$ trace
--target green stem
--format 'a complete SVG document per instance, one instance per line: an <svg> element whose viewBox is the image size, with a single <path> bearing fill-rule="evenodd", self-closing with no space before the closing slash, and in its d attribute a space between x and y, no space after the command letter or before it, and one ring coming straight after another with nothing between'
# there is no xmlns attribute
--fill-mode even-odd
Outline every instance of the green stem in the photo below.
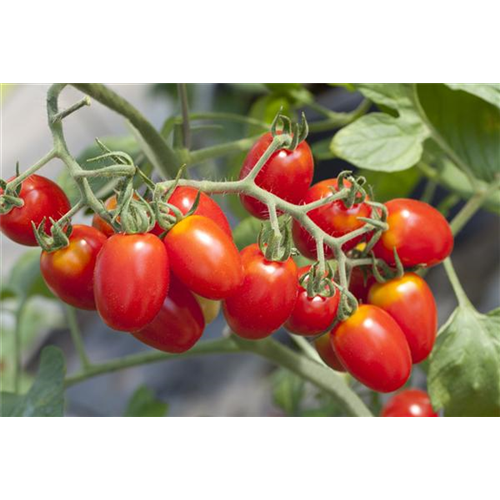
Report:
<svg viewBox="0 0 500 500"><path fill-rule="evenodd" d="M316 350L307 339L302 336L289 333L289 335L294 342L308 357L324 366L326 366Z"/></svg>
<svg viewBox="0 0 500 500"><path fill-rule="evenodd" d="M71 114L76 111L85 106L90 106L91 102L88 96L85 96L85 97L71 106L64 110L63 110L53 117L52 120L54 123L63 119Z"/></svg>
<svg viewBox="0 0 500 500"><path fill-rule="evenodd" d="M371 106L371 101L364 99L356 109L348 113L339 113L331 111L328 119L321 121L309 123L309 131L312 133L323 132L342 127L347 125L367 113Z"/></svg>
<svg viewBox="0 0 500 500"><path fill-rule="evenodd" d="M15 314L15 328L14 351L14 369L13 373L14 385L14 391L17 395L20 391L20 386L22 367L22 330L23 332L22 323L25 309L27 303L27 299L23 298L20 302Z"/></svg>
<svg viewBox="0 0 500 500"><path fill-rule="evenodd" d="M181 104L182 116L183 138L183 145L188 151L191 146L191 134L189 116L189 104L188 100L187 87L185 83L178 83L178 91Z"/></svg>
<svg viewBox="0 0 500 500"><path fill-rule="evenodd" d="M7 184L7 189L12 190L20 184L27 178L34 173L44 166L49 162L56 157L56 153L55 149L52 149L38 161L32 166L27 169Z"/></svg>
<svg viewBox="0 0 500 500"><path fill-rule="evenodd" d="M190 166L209 160L248 151L259 138L261 136L253 136L255 137L246 138L218 145L200 149L189 153L186 163Z"/></svg>
<svg viewBox="0 0 500 500"><path fill-rule="evenodd" d="M92 366L86 352L82 337L80 331L76 316L76 312L74 308L66 304L64 304L66 315L71 336L80 360L82 366L85 372Z"/></svg>
<svg viewBox="0 0 500 500"><path fill-rule="evenodd" d="M465 307L473 307L469 299L462 286L453 266L450 258L448 257L443 263L446 272L460 306Z"/></svg>

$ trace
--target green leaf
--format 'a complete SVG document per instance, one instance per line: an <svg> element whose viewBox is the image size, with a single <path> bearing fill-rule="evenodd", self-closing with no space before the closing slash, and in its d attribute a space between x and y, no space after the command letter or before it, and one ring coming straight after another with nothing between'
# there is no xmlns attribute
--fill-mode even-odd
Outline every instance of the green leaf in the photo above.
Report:
<svg viewBox="0 0 500 500"><path fill-rule="evenodd" d="M236 245L240 250L253 243L257 242L257 237L261 229L262 225L262 221L256 218L250 216L244 219L234 228L233 233L233 237Z"/></svg>
<svg viewBox="0 0 500 500"><path fill-rule="evenodd" d="M140 386L134 393L130 399L126 410L123 416L130 417L165 417L168 411L168 405L156 399L153 391L145 386Z"/></svg>
<svg viewBox="0 0 500 500"><path fill-rule="evenodd" d="M445 416L500 416L500 308L485 315L480 314L471 307L457 307L448 321L440 330L429 364L428 386L433 406L438 409L444 408Z"/></svg>
<svg viewBox="0 0 500 500"><path fill-rule="evenodd" d="M0 417L7 417L12 416L16 406L22 398L20 395L8 392L0 392Z"/></svg>
<svg viewBox="0 0 500 500"><path fill-rule="evenodd" d="M320 161L335 158L335 156L332 152L330 148L331 138L327 138L316 142L311 145L312 152L314 157L316 161Z"/></svg>
<svg viewBox="0 0 500 500"><path fill-rule="evenodd" d="M453 90L442 84L417 85L419 99L427 117L440 135L454 151L463 163L471 170L475 177L486 182L492 182L500 171L500 109L473 94L459 90Z"/></svg>
<svg viewBox="0 0 500 500"><path fill-rule="evenodd" d="M290 103L288 99L282 96L272 94L270 95L265 95L258 98L254 103L250 109L249 116L260 121L271 124L277 114L281 110L282 113L289 116L290 112ZM262 133L262 129L263 128L251 125L248 128L247 135L250 137Z"/></svg>
<svg viewBox="0 0 500 500"><path fill-rule="evenodd" d="M407 198L413 191L422 177L422 174L418 168L414 167L398 172L376 172L372 170L359 170L356 174L361 175L366 178L369 185L372 186L374 195L376 200L383 203L394 198Z"/></svg>
<svg viewBox="0 0 500 500"><path fill-rule="evenodd" d="M297 415L299 412L302 399L305 393L305 383L302 378L285 369L278 369L274 376L273 383L273 397L274 403L284 411L288 415Z"/></svg>
<svg viewBox="0 0 500 500"><path fill-rule="evenodd" d="M461 90L469 93L481 98L482 99L499 108L500 108L500 84L496 83L487 84L467 83L450 83L444 85L454 90Z"/></svg>
<svg viewBox="0 0 500 500"><path fill-rule="evenodd" d="M383 113L372 113L359 119L342 129L335 135L331 144L331 149L334 154L360 168L379 171L392 172L408 169L417 163L420 159L423 151L422 142L426 135L426 130L420 122L408 122L403 118L396 118Z"/></svg>
<svg viewBox="0 0 500 500"><path fill-rule="evenodd" d="M64 391L65 361L61 350L54 346L48 346L43 349L41 354L39 371L35 380L32 386L26 395L20 397L16 404L12 409L11 416L35 417L63 416L64 410Z"/></svg>

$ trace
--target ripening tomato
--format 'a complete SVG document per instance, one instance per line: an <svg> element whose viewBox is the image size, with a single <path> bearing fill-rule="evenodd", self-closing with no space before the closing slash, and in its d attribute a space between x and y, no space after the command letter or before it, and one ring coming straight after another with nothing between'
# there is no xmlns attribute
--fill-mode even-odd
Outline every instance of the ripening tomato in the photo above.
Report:
<svg viewBox="0 0 500 500"><path fill-rule="evenodd" d="M376 283L369 289L368 302L383 309L393 317L405 335L411 351L413 363L419 363L428 357L434 345L437 333L437 307L432 292L424 280L419 276L413 273L407 273L400 278L396 278L385 283Z"/></svg>
<svg viewBox="0 0 500 500"><path fill-rule="evenodd" d="M107 238L104 234L92 227L84 225L74 225L69 240L69 246L50 253L43 251L40 258L40 267L42 275L49 289L63 301L77 308L92 310L96 308L93 289L94 277L94 272L97 256Z"/></svg>
<svg viewBox="0 0 500 500"><path fill-rule="evenodd" d="M240 251L244 269L244 280L238 290L223 302L223 311L230 328L239 336L248 339L261 339L270 335L283 325L292 312L297 298L297 266L291 257L284 262L270 261L266 260L257 244L253 244Z"/></svg>
<svg viewBox="0 0 500 500"><path fill-rule="evenodd" d="M150 234L115 234L105 242L97 258L94 275L94 290L97 309L104 322L113 329L130 332L137 331L143 328L153 320L159 312L167 295L170 278L168 255L162 242L157 236Z"/></svg>
<svg viewBox="0 0 500 500"><path fill-rule="evenodd" d="M207 217L192 215L180 221L169 231L164 239L164 243L169 255L172 270L181 281L191 290L197 294L210 299L216 300L225 298L232 294L240 285L243 279L243 269L240 255L232 239L213 221Z"/></svg>
<svg viewBox="0 0 500 500"><path fill-rule="evenodd" d="M262 188L289 202L296 204L300 203L306 193L313 179L314 169L313 155L307 143L303 140L294 151L283 149L275 152L265 164L258 174L255 180L256 184ZM246 177L262 156L273 140L271 132L265 134L257 141L249 152L243 164L240 174L240 179ZM268 207L258 200L249 196L242 195L241 200L244 207L250 214L261 219L268 218Z"/></svg>
<svg viewBox="0 0 500 500"><path fill-rule="evenodd" d="M157 316L144 328L136 332L132 332L132 335L142 342L156 349L171 353L182 353L192 348L202 335L205 325L203 314L201 309L193 294L176 278L172 275L168 294Z"/></svg>
<svg viewBox="0 0 500 500"><path fill-rule="evenodd" d="M333 369L337 371L345 372L346 371L333 349L330 337L330 334L325 334L315 340L314 343L317 351L319 355L326 365Z"/></svg>
<svg viewBox="0 0 500 500"><path fill-rule="evenodd" d="M395 265L394 252L395 247L402 263L406 268L418 265L432 266L441 262L451 254L454 242L453 235L447 221L441 213L428 204L417 200L407 199L395 199L385 203L388 210L388 230L384 232L374 247L376 257L383 259L390 265Z"/></svg>
<svg viewBox="0 0 500 500"><path fill-rule="evenodd" d="M331 336L332 346L342 364L352 376L368 387L379 392L392 392L403 386L409 378L412 364L410 350L405 337L397 323L388 313L373 305L361 305L350 318L338 324L332 331Z"/></svg>
<svg viewBox="0 0 500 500"><path fill-rule="evenodd" d="M438 414L434 411L429 397L426 392L416 389L409 389L400 392L392 397L383 408L381 415L383 417L438 417Z"/></svg>
<svg viewBox="0 0 500 500"><path fill-rule="evenodd" d="M370 217L371 213L371 207L365 203L355 204L350 209L346 208L342 200L338 200L307 212L313 222L314 222L329 235L335 237L341 237L365 225L365 222L358 220L358 217ZM293 238L296 246L303 256L313 259L317 258L316 242L312 236L298 222L294 220L293 225ZM332 195L331 187L337 189L338 185L337 179L327 179L314 185L309 189L302 202L304 205ZM352 239L343 245L342 250L347 251L353 248L359 243L363 236ZM329 258L333 258L333 250L325 245L325 255ZM344 183L345 187L349 187L351 183L345 179Z"/></svg>
<svg viewBox="0 0 500 500"><path fill-rule="evenodd" d="M357 266L352 269L349 284L349 290L355 297L359 302L366 303L368 302L368 293L371 286L377 281L369 268L364 268L360 266Z"/></svg>
<svg viewBox="0 0 500 500"><path fill-rule="evenodd" d="M45 230L49 235L52 225L49 218L58 220L69 211L71 207L68 199L63 190L54 182L42 176L33 174L23 181L19 196L24 202L24 206L12 208L7 214L0 215L0 230L8 237L12 240L20 244L28 246L38 246L33 230L31 222L33 221L37 227L45 217L46 219ZM0 189L0 195L4 191ZM14 179L13 176L8 182Z"/></svg>
<svg viewBox="0 0 500 500"><path fill-rule="evenodd" d="M193 293L202 311L205 320L205 324L209 324L216 319L219 314L221 307L221 302L216 300L211 300Z"/></svg>
<svg viewBox="0 0 500 500"><path fill-rule="evenodd" d="M112 236L115 232L112 226L98 215L99 214L94 214L92 222L93 227L94 227L103 233L108 237ZM107 199L104 204L105 208L109 211L114 210L117 205L117 199L116 195L113 195Z"/></svg>
<svg viewBox="0 0 500 500"><path fill-rule="evenodd" d="M309 298L306 289L297 283L298 289L298 296L293 310L290 316L284 325L287 330L294 334L306 336L315 336L328 329L333 322L336 316L339 303L340 292L336 291L335 295L328 297L317 295ZM298 274L299 278L309 271L311 265L300 268Z"/></svg>

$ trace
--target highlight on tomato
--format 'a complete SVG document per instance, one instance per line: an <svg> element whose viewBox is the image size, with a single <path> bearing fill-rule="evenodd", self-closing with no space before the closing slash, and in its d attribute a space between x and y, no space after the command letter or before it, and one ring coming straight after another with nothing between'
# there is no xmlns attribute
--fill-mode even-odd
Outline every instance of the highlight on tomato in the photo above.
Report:
<svg viewBox="0 0 500 500"><path fill-rule="evenodd" d="M400 278L393 279L384 283L376 283L370 288L368 302L384 310L391 315L398 324L403 332L409 345L413 363L419 363L428 357L432 350L436 339L438 322L436 303L432 292L427 284L421 277L414 273L406 273Z"/></svg>
<svg viewBox="0 0 500 500"><path fill-rule="evenodd" d="M265 164L256 177L255 182L258 186L289 202L296 204L300 203L306 194L314 176L314 162L311 150L307 143L303 140L294 151L283 149L275 152ZM263 135L254 145L245 159L240 174L240 179L245 178L253 168L269 146L274 138L270 132ZM261 219L266 219L269 215L267 206L255 198L241 194L240 198L245 209L252 215Z"/></svg>
<svg viewBox="0 0 500 500"><path fill-rule="evenodd" d="M314 342L315 347L320 357L326 365L335 370L341 372L345 372L346 370L340 361L333 348L331 342L330 335L329 333L321 336L317 338Z"/></svg>
<svg viewBox="0 0 500 500"><path fill-rule="evenodd" d="M297 299L293 310L290 316L285 323L285 328L292 333L305 336L315 336L327 330L332 324L336 316L339 303L340 294L337 290L333 296L328 297L317 295L309 297L305 288L297 282L298 290ZM310 265L299 269L298 275L299 279L311 269Z"/></svg>
<svg viewBox="0 0 500 500"><path fill-rule="evenodd" d="M54 182L40 175L32 174L22 182L19 198L23 200L23 206L12 208L8 213L0 215L0 230L9 238L19 244L29 246L38 246L32 226L32 220L37 227L45 219L45 230L49 235L52 224L49 219L58 220L70 210L71 205L64 191ZM16 177L12 177L7 182L11 181ZM0 188L0 195L4 192Z"/></svg>
<svg viewBox="0 0 500 500"><path fill-rule="evenodd" d="M82 225L74 225L69 240L69 246L49 253L43 250L40 257L40 267L43 278L51 291L64 302L80 309L92 310L96 309L94 294L94 270L98 254L107 239L105 235L93 227Z"/></svg>
<svg viewBox="0 0 500 500"><path fill-rule="evenodd" d="M171 353L182 353L192 348L203 334L205 323L203 312L193 293L172 275L168 294L159 312L150 324L140 330L132 333L133 336L142 342L158 350Z"/></svg>
<svg viewBox="0 0 500 500"><path fill-rule="evenodd" d="M193 215L185 218L176 224L167 234L163 241L169 256L172 271L190 290L203 297L215 300L223 299L233 294L240 285L243 279L243 268L239 252L232 239L212 220L206 217Z"/></svg>
<svg viewBox="0 0 500 500"><path fill-rule="evenodd" d="M240 251L244 270L244 279L240 287L229 297L223 302L223 312L230 328L241 337L253 340L265 338L281 327L292 313L297 298L298 288L298 273L296 264L290 256L285 262L269 261L265 258L257 244L253 244Z"/></svg>
<svg viewBox="0 0 500 500"><path fill-rule="evenodd" d="M116 234L107 239L98 255L94 275L94 290L97 309L102 319L107 325L116 330L131 332L140 330L150 323L159 312L167 295L170 280L169 261L168 255L164 245L158 236L147 234Z"/></svg>
<svg viewBox="0 0 500 500"><path fill-rule="evenodd" d="M453 249L454 241L451 229L446 219L438 210L426 203L411 199L395 199L385 203L388 211L387 222L390 228L383 233L373 249L375 256L384 260L390 265L395 265L394 249L396 249L399 258L404 267L410 267L421 265L429 267L440 263L450 255Z"/></svg>
<svg viewBox="0 0 500 500"><path fill-rule="evenodd" d="M365 223L357 218L361 217L370 217L372 208L364 202L356 204L347 209L342 200L337 200L312 210L308 212L308 216L322 229L332 237L340 237L364 226ZM294 219L292 232L295 245L303 256L313 259L317 258L316 240ZM302 200L304 205L332 195L331 188L338 189L338 179L327 179L312 186ZM342 248L347 251L355 247L363 237L359 236L345 243ZM324 249L326 258L333 258L333 250L325 244ZM344 180L344 187L351 187L350 181Z"/></svg>
<svg viewBox="0 0 500 500"><path fill-rule="evenodd" d="M379 392L392 392L403 386L410 376L412 363L410 350L404 334L396 322L390 315L380 308L372 305L360 305L352 316L337 325L331 332L331 338L332 346L341 363L352 376L368 387Z"/></svg>
<svg viewBox="0 0 500 500"><path fill-rule="evenodd" d="M392 397L384 406L381 413L381 417L438 417L438 415L433 408L429 397L427 393L418 389L408 389L400 392Z"/></svg>

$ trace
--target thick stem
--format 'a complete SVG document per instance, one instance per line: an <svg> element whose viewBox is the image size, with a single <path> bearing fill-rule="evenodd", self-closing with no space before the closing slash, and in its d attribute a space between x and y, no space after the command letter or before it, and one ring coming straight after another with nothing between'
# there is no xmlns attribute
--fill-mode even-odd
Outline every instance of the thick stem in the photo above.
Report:
<svg viewBox="0 0 500 500"><path fill-rule="evenodd" d="M72 339L79 357L81 365L86 372L91 365L91 364L86 352L82 337L80 331L76 316L76 312L74 308L66 304L64 304L67 319Z"/></svg>

